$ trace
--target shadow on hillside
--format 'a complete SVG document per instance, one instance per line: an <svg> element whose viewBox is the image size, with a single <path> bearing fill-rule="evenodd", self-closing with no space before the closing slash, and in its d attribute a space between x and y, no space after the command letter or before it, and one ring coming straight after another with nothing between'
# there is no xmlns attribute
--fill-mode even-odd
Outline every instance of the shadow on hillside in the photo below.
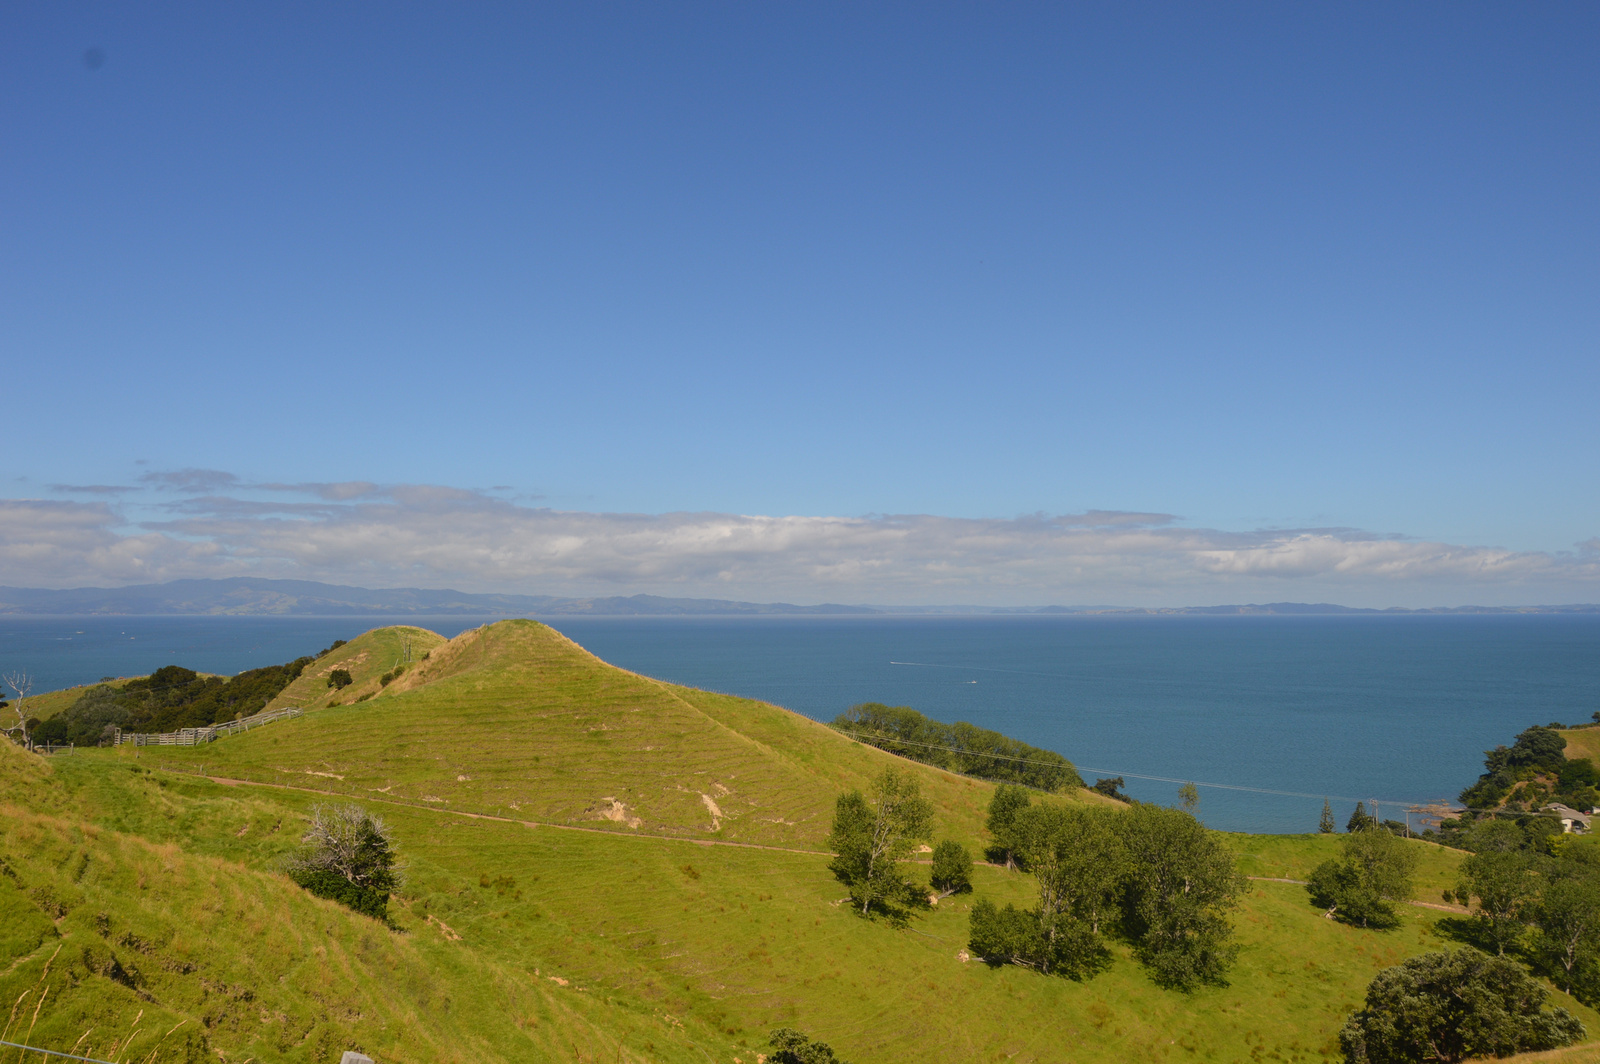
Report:
<svg viewBox="0 0 1600 1064"><path fill-rule="evenodd" d="M1445 916L1437 920L1434 926L1438 935L1445 939L1476 948L1486 953L1493 954L1497 953L1498 947L1489 935L1486 923L1473 917Z"/></svg>

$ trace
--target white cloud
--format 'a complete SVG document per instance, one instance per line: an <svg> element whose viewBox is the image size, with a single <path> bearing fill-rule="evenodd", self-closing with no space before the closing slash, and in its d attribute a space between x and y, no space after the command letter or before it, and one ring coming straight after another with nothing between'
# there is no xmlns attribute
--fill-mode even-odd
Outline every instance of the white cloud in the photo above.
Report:
<svg viewBox="0 0 1600 1064"><path fill-rule="evenodd" d="M1171 515L1104 512L977 520L911 514L862 517L590 513L527 507L457 488L422 485L269 485L261 490L310 494L317 502L268 501L202 496L165 504L169 518L124 529L119 513L104 503L0 501L0 583L30 586L121 584L197 576L263 575L385 586L409 585L556 594L654 593L800 601L1180 604L1299 599L1370 605L1493 604L1588 601L1600 598L1600 556L1590 544L1572 553L1525 552L1417 541L1339 528L1236 532L1181 527Z"/></svg>

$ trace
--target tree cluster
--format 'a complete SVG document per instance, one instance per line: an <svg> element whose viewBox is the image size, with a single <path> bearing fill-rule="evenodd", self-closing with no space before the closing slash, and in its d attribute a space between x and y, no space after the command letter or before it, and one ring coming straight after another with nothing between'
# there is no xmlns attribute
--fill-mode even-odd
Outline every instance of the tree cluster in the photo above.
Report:
<svg viewBox="0 0 1600 1064"><path fill-rule="evenodd" d="M1567 991L1587 1003L1600 1002L1600 839L1568 836L1558 838L1532 833L1512 821L1487 819L1473 824L1463 838L1473 853L1460 864L1460 881L1452 895L1458 903L1472 906L1471 926L1477 942L1498 955L1519 957L1550 976Z"/></svg>
<svg viewBox="0 0 1600 1064"><path fill-rule="evenodd" d="M1564 754L1566 740L1559 732L1560 724L1529 727L1518 735L1511 747L1500 745L1485 752L1485 772L1459 795L1460 802L1472 810L1491 810L1515 802L1515 811L1535 809L1551 799L1579 809L1588 809L1600 805L1600 773L1589 759L1567 759Z"/></svg>
<svg viewBox="0 0 1600 1064"><path fill-rule="evenodd" d="M835 719L832 726L860 741L898 755L967 775L1024 785L1053 793L1084 786L1082 778L1069 760L1056 752L1036 747L963 721L948 725L931 719L908 707L890 707L875 702L856 705Z"/></svg>
<svg viewBox="0 0 1600 1064"><path fill-rule="evenodd" d="M304 656L287 663L245 671L232 677L206 676L174 664L116 687L104 682L87 689L68 709L32 729L35 743L93 745L108 740L114 729L143 732L165 732L208 725L249 716L259 712L313 662L343 644L338 642L315 657Z"/></svg>
<svg viewBox="0 0 1600 1064"><path fill-rule="evenodd" d="M1108 962L1107 936L1115 934L1128 940L1158 983L1182 989L1223 981L1236 952L1230 916L1246 886L1230 852L1188 812L1138 803L1125 811L1034 802L1019 788L1001 787L990 804L989 829L1000 853L1036 878L1038 904L1025 911L979 899L971 914L971 949L991 964L1012 963L1079 978L1090 976Z"/></svg>

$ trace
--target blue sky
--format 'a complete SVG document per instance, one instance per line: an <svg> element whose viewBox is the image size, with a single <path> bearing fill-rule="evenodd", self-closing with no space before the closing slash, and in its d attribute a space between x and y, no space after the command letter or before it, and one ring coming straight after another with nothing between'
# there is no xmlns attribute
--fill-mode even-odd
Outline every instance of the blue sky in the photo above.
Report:
<svg viewBox="0 0 1600 1064"><path fill-rule="evenodd" d="M915 601L1218 601L1246 595L1391 604L1600 598L1598 387L1600 11L1590 5L140 5L19 3L0 9L0 357L6 368L0 582L60 586L253 571L367 582ZM1109 527L1094 511L1154 534L1153 556L1079 541L1057 559L1028 532L1041 519L1063 537ZM908 527L945 529L910 554L833 533ZM764 520L761 547L719 555L730 514ZM1280 554L1234 581L1212 556L1243 544ZM466 545L449 530L476 512L510 515L506 527ZM796 555L784 518L835 531ZM613 530L652 527L648 549ZM484 569L486 553L525 561Z"/></svg>

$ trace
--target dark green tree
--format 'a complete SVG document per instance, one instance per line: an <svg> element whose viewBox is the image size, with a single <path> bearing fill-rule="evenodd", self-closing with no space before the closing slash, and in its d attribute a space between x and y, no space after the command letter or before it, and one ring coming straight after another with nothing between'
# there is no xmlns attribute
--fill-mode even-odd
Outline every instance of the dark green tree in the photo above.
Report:
<svg viewBox="0 0 1600 1064"><path fill-rule="evenodd" d="M349 671L344 669L333 669L329 675L327 682L329 687L340 690L353 683L353 679Z"/></svg>
<svg viewBox="0 0 1600 1064"><path fill-rule="evenodd" d="M1514 852L1526 849L1529 843L1528 835L1515 821L1495 818L1477 820L1464 833L1462 841L1466 848L1474 853L1501 853Z"/></svg>
<svg viewBox="0 0 1600 1064"><path fill-rule="evenodd" d="M1203 983L1222 983L1237 951L1230 916L1247 884L1236 868L1233 853L1188 813L1149 805L1137 805L1119 817L1127 858L1124 926L1135 942L1136 951L1158 983L1189 990Z"/></svg>
<svg viewBox="0 0 1600 1064"><path fill-rule="evenodd" d="M1459 1062L1472 1057L1501 1056L1568 1045L1586 1036L1583 1026L1564 1009L1543 1010L1547 991L1512 961L1467 948L1458 951L1423 954L1380 972L1368 987L1364 1008L1351 1016L1339 1035L1347 1064L1424 1064L1428 1062Z"/></svg>
<svg viewBox="0 0 1600 1064"><path fill-rule="evenodd" d="M1580 973L1591 970L1600 956L1600 868L1564 859L1553 868L1532 912L1535 954L1545 963L1547 970L1558 975L1565 991L1571 994Z"/></svg>
<svg viewBox="0 0 1600 1064"><path fill-rule="evenodd" d="M1313 871L1307 889L1313 903L1328 910L1326 915L1364 927L1391 927L1398 921L1391 903L1409 899L1413 892L1413 878L1418 858L1414 846L1387 831L1369 828L1346 835L1341 842L1341 856L1322 863Z"/></svg>
<svg viewBox="0 0 1600 1064"><path fill-rule="evenodd" d="M1347 824L1346 831L1352 833L1361 831L1376 824L1375 819L1367 813L1363 802L1358 801L1356 806Z"/></svg>
<svg viewBox="0 0 1600 1064"><path fill-rule="evenodd" d="M1324 806L1319 821L1319 833L1327 834L1336 832L1336 823L1329 800L1325 798Z"/></svg>
<svg viewBox="0 0 1600 1064"><path fill-rule="evenodd" d="M883 904L905 892L897 862L910 854L917 843L930 837L932 828L932 806L921 794L916 780L889 767L869 785L869 797L856 790L838 797L834 825L828 841L837 856L831 866L836 875L849 887L852 900L866 916L874 903Z"/></svg>
<svg viewBox="0 0 1600 1064"><path fill-rule="evenodd" d="M1121 792L1120 788L1125 785L1124 777L1119 777L1097 779L1091 789L1098 793L1121 802L1127 803L1132 802L1130 798Z"/></svg>
<svg viewBox="0 0 1600 1064"><path fill-rule="evenodd" d="M971 889L972 857L964 846L953 840L944 840L935 847L932 856L931 886L942 898Z"/></svg>
<svg viewBox="0 0 1600 1064"><path fill-rule="evenodd" d="M768 1064L849 1064L837 1056L827 1044L809 1038L801 1032L790 1028L780 1028L770 1033L769 1047L773 1052L766 1057Z"/></svg>
<svg viewBox="0 0 1600 1064"><path fill-rule="evenodd" d="M997 907L988 898L981 898L973 904L970 916L969 947L973 953L991 965L1015 964L1038 968L1045 951L1037 916L1034 912L1019 910L1009 902L1003 909Z"/></svg>
<svg viewBox="0 0 1600 1064"><path fill-rule="evenodd" d="M1008 868L1015 868L1015 848L1012 830L1017 814L1032 803L1027 789L1009 784L1000 784L997 788L988 806L986 826L995 845L994 849L1003 856L1003 861Z"/></svg>
<svg viewBox="0 0 1600 1064"><path fill-rule="evenodd" d="M1533 855L1527 852L1487 850L1467 857L1460 865L1461 878L1454 894L1464 904L1475 898L1479 905L1474 915L1500 955L1520 938L1537 897L1538 881L1535 876Z"/></svg>

